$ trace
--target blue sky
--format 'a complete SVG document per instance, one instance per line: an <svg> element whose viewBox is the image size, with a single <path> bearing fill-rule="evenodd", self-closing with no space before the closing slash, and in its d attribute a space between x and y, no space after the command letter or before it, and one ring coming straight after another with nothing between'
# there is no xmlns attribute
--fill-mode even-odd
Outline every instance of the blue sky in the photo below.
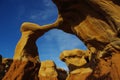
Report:
<svg viewBox="0 0 120 80"><path fill-rule="evenodd" d="M3 57L12 58L14 54L14 50L17 43L20 38L21 35L20 30L20 25L24 22L31 22L36 23L40 25L44 25L46 24L53 23L56 19L58 15L58 12L56 7L52 2L51 0L0 0L0 55L1 53ZM85 50L86 48L80 40L75 36L64 32L60 30L54 29L46 33L42 37L38 39L37 44L39 52L40 58L41 61L46 60L54 60L57 65L57 66L62 67L66 69L68 69L67 68L64 63L59 60L59 56L62 51L64 50L68 50L72 49L77 48Z"/></svg>

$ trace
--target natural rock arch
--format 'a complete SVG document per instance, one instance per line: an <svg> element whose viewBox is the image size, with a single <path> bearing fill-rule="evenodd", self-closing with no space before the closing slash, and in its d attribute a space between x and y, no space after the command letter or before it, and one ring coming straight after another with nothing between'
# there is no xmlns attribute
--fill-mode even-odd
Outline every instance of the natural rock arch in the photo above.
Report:
<svg viewBox="0 0 120 80"><path fill-rule="evenodd" d="M88 51L92 56L90 60L85 63L86 66L82 66L77 69L73 70L68 77L67 80L73 80L74 77L76 79L87 80L105 79L110 80L119 79L120 73L120 65L118 61L120 60L120 44L119 46L120 40L120 13L119 15L120 9L120 5L118 0L88 0L53 0L57 6L58 8L59 14L58 18L55 23L48 25L43 26L45 27L40 27L39 25L31 23L23 23L21 30L24 36L21 37L21 38L26 38L26 42L32 41L34 42L31 44L27 44L21 39L16 48L16 52L14 58L24 62L16 63L18 62L13 60L13 64L12 64L10 69L7 74L4 78L3 80L9 80L7 79L7 75L11 75L11 72L14 68L14 66L17 67L17 64L20 65L20 68L15 71L22 69L23 70L27 68L26 72L22 75L18 74L17 75L13 77L12 75L11 79L13 80L17 78L19 80L28 79L25 77L30 76L32 76L32 79L37 80L36 75L37 73L33 75L30 75L31 71L34 71L37 66L37 64L38 54L34 43L38 37L39 37L47 31L54 28L57 28L69 33L77 35L86 45L88 47ZM36 51L36 54L29 54L29 50L32 46L32 49ZM81 72L85 73L83 79L81 76ZM21 49L17 48L17 47L21 47L22 46L24 47ZM29 68L28 65L32 65L32 68ZM74 72L76 75L76 73L80 76L74 75ZM33 26L37 26L34 29ZM64 57L62 59L64 62ZM21 66L21 64L25 64L23 65ZM13 74L15 74L14 71Z"/></svg>

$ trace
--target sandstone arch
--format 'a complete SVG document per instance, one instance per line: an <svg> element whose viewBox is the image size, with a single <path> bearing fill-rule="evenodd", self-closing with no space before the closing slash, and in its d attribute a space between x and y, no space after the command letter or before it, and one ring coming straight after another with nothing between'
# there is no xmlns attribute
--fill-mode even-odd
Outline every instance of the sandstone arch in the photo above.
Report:
<svg viewBox="0 0 120 80"><path fill-rule="evenodd" d="M86 45L92 56L91 61L86 64L90 65L87 67L91 67L93 71L93 73L89 76L88 80L105 79L113 80L115 79L119 79L120 73L116 71L119 71L120 69L119 70L120 65L114 63L118 63L117 58L115 59L113 61L113 58L115 58L115 55L120 55L119 52L120 54L118 47L119 49L119 40L120 40L119 36L120 18L119 12L120 8L119 1L115 0L75 0L53 0L57 6L58 7L59 15L63 18L63 22L58 28L64 31L69 33L74 34L80 38ZM113 77L113 73L115 70L116 74ZM113 64L115 64L116 68L112 67ZM114 47L115 45L116 47L116 48ZM103 57L104 55L104 59ZM69 80L71 80L70 78Z"/></svg>
<svg viewBox="0 0 120 80"><path fill-rule="evenodd" d="M55 23L41 27L38 25L30 23L24 23L21 28L21 30L23 34L16 48L14 59L25 61L26 62L21 62L17 63L17 61L14 61L10 69L7 74L4 78L3 80L8 80L8 79L7 75L11 75L11 71L14 70L14 66L20 65L20 67L18 70L24 70L27 68L26 72L19 76L19 72L15 77L11 77L12 80L17 79L15 80L20 80L27 79L26 76L32 76L32 79L37 80L36 75L38 74L31 75L30 72L35 70L37 66L37 62L38 58L37 48L35 44L36 39L41 36L47 31L54 28L57 28L69 33L74 34L80 38L85 44L88 48L88 50L92 56L90 60L85 62L86 63L83 64L88 66L82 66L81 69L76 69L81 71L74 71L70 73L79 72L81 73L82 69L86 72L86 70L89 69L90 74L86 73L85 78L83 79L94 80L100 79L103 80L115 80L113 79L119 80L120 78L120 64L118 64L120 59L119 60L120 54L120 49L119 45L120 39L120 5L118 0L88 0L53 0L53 2L57 5L59 13L58 19L57 19ZM80 79L76 76L72 76L72 74L70 77L68 76L67 80L71 80L75 77L76 79ZM31 51L29 51L30 47L31 48L33 52L35 49L35 54L31 53ZM33 66L32 68L28 68L28 64ZM17 48L21 45L19 44L22 44L22 46L21 49ZM22 38L24 39L25 37L26 41L23 41ZM34 29L33 26L37 26ZM83 67L87 67L86 68L85 70ZM27 44L25 43L30 42ZM32 42L32 44L29 43ZM87 74L87 79L86 77Z"/></svg>

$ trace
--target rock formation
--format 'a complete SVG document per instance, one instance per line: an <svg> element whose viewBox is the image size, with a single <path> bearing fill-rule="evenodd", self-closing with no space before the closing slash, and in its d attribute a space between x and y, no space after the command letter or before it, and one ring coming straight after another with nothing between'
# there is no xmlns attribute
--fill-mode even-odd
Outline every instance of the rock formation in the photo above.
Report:
<svg viewBox="0 0 120 80"><path fill-rule="evenodd" d="M4 58L3 59L1 54L0 56L1 60L0 67L0 80L2 80L2 79L8 71L13 61L12 59Z"/></svg>
<svg viewBox="0 0 120 80"><path fill-rule="evenodd" d="M60 54L60 59L65 62L68 66L70 70L69 74L66 80L120 80L120 66L119 62L120 58L120 10L120 1L118 0L53 0L53 1L56 5L58 8L58 19L52 24L50 24L42 26L37 25L37 24L26 22L22 24L21 29L22 35L16 47L16 48L12 64L11 64L10 68L4 77L3 80L40 80L38 79L45 80L57 80L61 78L57 75L61 75L65 73L59 74L61 73L58 74L59 71L55 69L55 64L52 62L48 62L48 65L46 65L47 62L43 63L42 63L39 74L39 79L38 77L38 73L40 65L40 60L39 62L37 47L35 41L40 37L46 32L51 29L55 28L60 29L68 33L76 35L78 38L84 42L88 49L88 50L85 51L81 50L74 49L76 50L63 51L61 55ZM48 74L49 78L46 78Z"/></svg>
<svg viewBox="0 0 120 80"><path fill-rule="evenodd" d="M57 79L58 75L58 74L56 70L56 66L54 62L50 60L45 61L41 62L41 66L39 71L39 75L37 76L39 76L39 80L59 80Z"/></svg>
<svg viewBox="0 0 120 80"><path fill-rule="evenodd" d="M58 78L57 76L58 80L66 80L66 79L68 75L66 70L65 72L65 70L61 68L57 68Z"/></svg>
<svg viewBox="0 0 120 80"><path fill-rule="evenodd" d="M58 68L57 68L55 63L54 62L50 60L45 60L47 61L43 61L42 60L41 65L38 76L39 78L39 80L66 80L67 74L67 73L64 69Z"/></svg>
<svg viewBox="0 0 120 80"><path fill-rule="evenodd" d="M54 28L55 27L59 24L59 21L56 21L55 23L48 25L42 26L42 27L36 24L27 22L23 23L20 30L21 30L22 34L22 35L16 47L14 56L13 61L13 62L10 67L9 71L8 71L3 79L4 80L29 80L33 79L31 80L38 80L38 73L40 65L38 53L37 47L35 42L36 42L37 39L50 29ZM28 77L29 76L31 77Z"/></svg>
<svg viewBox="0 0 120 80"><path fill-rule="evenodd" d="M63 19L62 24L59 25L58 28L64 31L75 35L78 36L79 39L83 41L88 48L88 50L91 54L91 60L85 65L90 64L88 65L93 71L93 73L86 79L91 80L119 80L120 74L120 66L118 63L119 60L118 60L117 56L120 56L120 49L119 51L120 44L119 46L120 40L120 13L120 1L116 0L53 0L56 5L57 5L59 13L60 16L61 14L62 21ZM68 62L71 61L70 59L66 61ZM83 60L84 64L86 63ZM83 67L84 69L84 66Z"/></svg>
<svg viewBox="0 0 120 80"><path fill-rule="evenodd" d="M60 59L66 63L68 67L70 72L76 69L78 69L82 67L80 66L85 66L85 64L89 63L90 56L89 52L87 55L87 52L77 49L73 49L75 50L67 50L63 51L60 55Z"/></svg>
<svg viewBox="0 0 120 80"><path fill-rule="evenodd" d="M89 62L91 58L90 53L89 54L86 50L86 52L78 49L73 49L75 50L67 50L63 51L60 55L60 59L66 63L68 67L70 72L66 80L74 80L72 79L77 80L86 80L88 76L92 73L93 70L90 68L89 68L88 64L89 66Z"/></svg>
<svg viewBox="0 0 120 80"><path fill-rule="evenodd" d="M92 70L89 68L79 68L81 69L77 69L69 73L69 74L66 80L86 80L88 76L92 73Z"/></svg>
<svg viewBox="0 0 120 80"><path fill-rule="evenodd" d="M20 30L21 30L22 34L21 38L18 43L15 50L15 54L13 59L22 60L24 61L29 60L33 60L38 61L36 60L40 61L39 60L38 52L36 44L36 40L40 37L46 32L50 29L54 28L47 25L45 26L40 26L36 24L27 22L26 22L24 23L23 23ZM54 26L54 23L53 26L55 27L57 26Z"/></svg>
<svg viewBox="0 0 120 80"><path fill-rule="evenodd" d="M38 52L36 44L36 40L46 32L51 29L55 28L56 27L60 24L62 20L60 19L57 20L57 21L52 24L44 25L45 26L40 26L37 24L32 23L28 22L24 22L21 26L20 32L21 30L22 35L16 47L14 56L13 61L13 63L11 65L9 70L4 77L3 80L29 80L33 79L31 80L38 80L38 73L40 65L39 59ZM31 77L28 77L29 76Z"/></svg>
<svg viewBox="0 0 120 80"><path fill-rule="evenodd" d="M6 73L9 69L13 61L13 59L6 58L2 58L2 64L4 67L4 72Z"/></svg>

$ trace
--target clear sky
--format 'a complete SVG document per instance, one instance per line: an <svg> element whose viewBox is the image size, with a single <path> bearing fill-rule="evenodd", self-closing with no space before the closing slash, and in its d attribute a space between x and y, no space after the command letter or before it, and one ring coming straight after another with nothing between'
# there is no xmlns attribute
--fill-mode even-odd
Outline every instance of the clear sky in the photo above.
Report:
<svg viewBox="0 0 120 80"><path fill-rule="evenodd" d="M14 54L14 50L17 43L20 38L21 35L20 30L20 25L24 22L31 22L36 23L40 25L43 25L51 23L55 21L58 15L58 12L56 7L52 2L51 0L0 0L0 55L1 53L3 57L8 58L12 58ZM62 51L65 50L75 49L76 48L83 49L85 50L86 48L80 40L75 36L64 32L60 30L54 29L46 33L42 37L38 39L37 44L39 52L40 59L41 61L46 60L54 60L57 65L57 66L62 67L66 69L67 69L66 65L62 62L59 60L59 56Z"/></svg>

